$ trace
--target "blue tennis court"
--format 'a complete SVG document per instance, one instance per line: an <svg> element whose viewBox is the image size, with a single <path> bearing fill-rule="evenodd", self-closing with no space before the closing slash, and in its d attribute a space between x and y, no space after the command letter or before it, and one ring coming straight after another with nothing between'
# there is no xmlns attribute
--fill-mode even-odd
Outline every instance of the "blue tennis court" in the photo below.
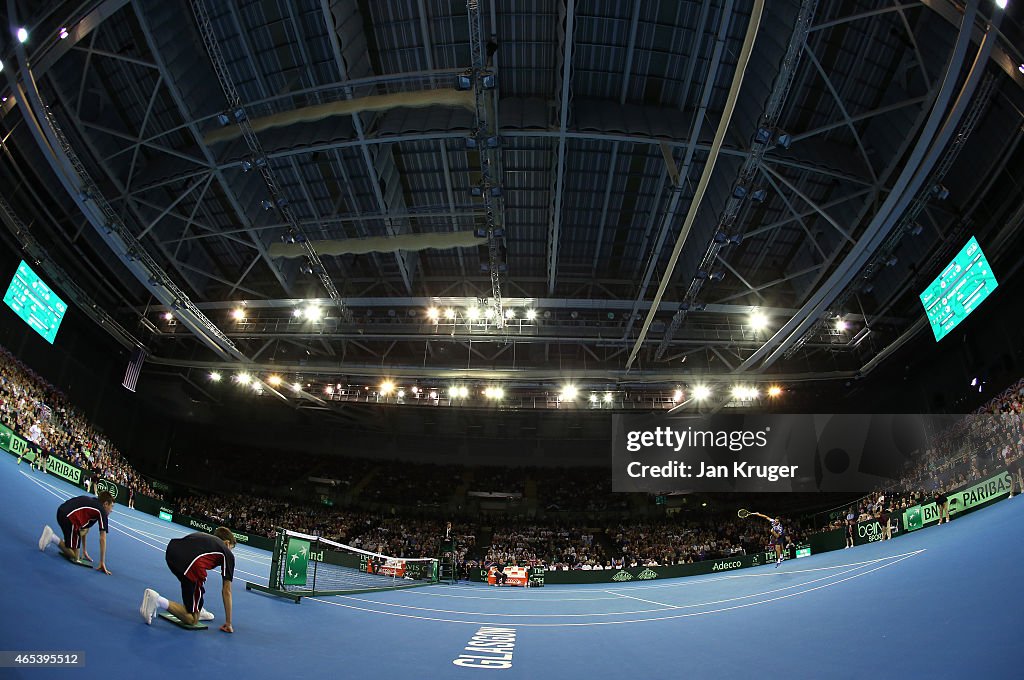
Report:
<svg viewBox="0 0 1024 680"><path fill-rule="evenodd" d="M606 678L649 677L669 671L684 678L778 673L797 678L927 677L1017 677L1021 665L1019 622L1024 596L1019 585L1024 559L1024 501L1014 499L892 541L719 575L620 585L549 586L542 589L492 588L477 584L438 585L410 590L303 599L301 604L245 591L243 580L266 583L270 554L242 546L236 549L235 635L216 631L223 618L217 574L208 581L207 608L218 616L207 631L186 631L158 619L147 627L137 612L144 588L152 587L173 597L178 584L164 565L164 544L186 530L117 505L107 552L112 577L70 565L51 548L40 554L36 544L42 524L52 524L56 505L79 490L6 457L0 458L2 537L9 594L1 647L11 651L84 651L87 677L164 677L201 672L229 673L231 677L359 677L471 678L483 668L506 678ZM62 669L5 669L5 677L46 677L71 673ZM98 556L97 538L90 536L90 553Z"/></svg>

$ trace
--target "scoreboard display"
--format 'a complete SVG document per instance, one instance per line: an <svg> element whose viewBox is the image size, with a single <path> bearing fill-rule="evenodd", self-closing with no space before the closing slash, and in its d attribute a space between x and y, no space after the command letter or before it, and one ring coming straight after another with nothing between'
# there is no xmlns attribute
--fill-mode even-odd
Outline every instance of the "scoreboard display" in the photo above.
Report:
<svg viewBox="0 0 1024 680"><path fill-rule="evenodd" d="M972 237L962 249L920 296L930 324L937 342L944 337L973 311L998 285L990 266L976 238Z"/></svg>
<svg viewBox="0 0 1024 680"><path fill-rule="evenodd" d="M3 300L13 311L46 340L52 344L67 309L67 304L55 294L23 260L19 265Z"/></svg>

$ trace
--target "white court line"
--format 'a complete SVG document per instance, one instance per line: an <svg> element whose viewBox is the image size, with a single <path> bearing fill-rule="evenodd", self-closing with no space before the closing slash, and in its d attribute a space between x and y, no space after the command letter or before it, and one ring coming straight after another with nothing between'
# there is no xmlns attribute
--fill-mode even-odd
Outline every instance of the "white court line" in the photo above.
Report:
<svg viewBox="0 0 1024 680"><path fill-rule="evenodd" d="M108 518L108 523L116 530L128 537L154 549L162 553L166 552L166 545L155 545L139 538L131 533L115 525L121 523ZM69 494L64 496L67 492L35 479L26 473L19 471L31 481L35 483L45 491L60 499L66 500L72 496ZM251 576L260 579L267 579L264 576L236 568L234 572ZM131 531L142 533L137 528L121 524Z"/></svg>
<svg viewBox="0 0 1024 680"><path fill-rule="evenodd" d="M894 561L831 583L827 583L807 590L749 603L742 604L701 612L695 612L643 619L620 621L604 621L581 623L520 623L501 621L472 621L445 619L375 610L311 597L305 598L320 603L349 609L390 616L428 621L477 625L494 625L524 627L580 627L618 625L653 622L701 616L750 607L799 596L818 590L836 585L894 565L919 553L914 552Z"/></svg>
<svg viewBox="0 0 1024 680"><path fill-rule="evenodd" d="M581 613L577 614L554 614L536 613L514 614L438 609L378 601L355 596L338 595L337 598L395 608L437 613L482 616L492 616L504 618L577 618L615 616L655 613L662 611L689 609L738 601L767 595L803 587L856 571L866 565L861 564L841 572L830 574L816 579L771 590L718 600L682 605L672 605L621 595L623 597L657 605L662 608L643 610ZM611 591L605 591L614 594L618 594Z"/></svg>
<svg viewBox="0 0 1024 680"><path fill-rule="evenodd" d="M663 603L662 603L626 595L608 590L603 591L621 598L626 598L643 602L660 606L661 607L669 609L677 609L680 607Z"/></svg>
<svg viewBox="0 0 1024 680"><path fill-rule="evenodd" d="M654 589L675 588L730 579L773 577L801 573L841 569L851 566L875 564L895 557L914 556L924 549L905 553L900 553L870 560L820 567L804 569L787 569L745 574L725 574L705 579L687 578L676 583L624 586L628 591Z"/></svg>

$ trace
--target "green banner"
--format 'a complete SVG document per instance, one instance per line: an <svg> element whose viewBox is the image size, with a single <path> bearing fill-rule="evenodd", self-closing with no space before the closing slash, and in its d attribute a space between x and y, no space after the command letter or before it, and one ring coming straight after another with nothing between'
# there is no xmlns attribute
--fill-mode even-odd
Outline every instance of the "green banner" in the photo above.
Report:
<svg viewBox="0 0 1024 680"><path fill-rule="evenodd" d="M81 486L82 471L77 467L60 459L51 454L47 459L47 471L61 477L77 486Z"/></svg>
<svg viewBox="0 0 1024 680"><path fill-rule="evenodd" d="M987 504L1003 498L1009 494L1012 488L1012 477L1009 471L1004 470L991 477L968 487L947 494L948 502L948 511L950 517L982 507ZM925 526L939 522L939 511L934 501L922 506L922 524Z"/></svg>
<svg viewBox="0 0 1024 680"><path fill-rule="evenodd" d="M116 504L119 500L123 504L127 505L127 491L121 492L122 487L115 482L104 478L100 480L96 483L96 487L94 491L96 495L104 491L109 492Z"/></svg>
<svg viewBox="0 0 1024 680"><path fill-rule="evenodd" d="M8 451L13 455L18 456L25 452L27 458L30 462L34 460L35 454L31 449L27 450L27 442L23 439L19 437L10 429L0 424L0 448Z"/></svg>
<svg viewBox="0 0 1024 680"><path fill-rule="evenodd" d="M922 509L920 505L915 505L905 510L903 517L904 525L907 531L913 531L923 527L923 522Z"/></svg>
<svg viewBox="0 0 1024 680"><path fill-rule="evenodd" d="M309 541L292 537L288 540L283 585L305 585L307 580L307 570L309 558Z"/></svg>

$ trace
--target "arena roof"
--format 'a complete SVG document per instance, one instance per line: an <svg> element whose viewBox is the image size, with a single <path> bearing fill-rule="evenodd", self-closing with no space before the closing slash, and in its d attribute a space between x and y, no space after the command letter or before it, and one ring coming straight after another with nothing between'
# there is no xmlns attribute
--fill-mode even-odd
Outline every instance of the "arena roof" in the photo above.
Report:
<svg viewBox="0 0 1024 680"><path fill-rule="evenodd" d="M791 382L862 376L928 326L916 295L973 233L1003 273L1017 266L1012 253L1023 215L1020 184L1006 181L1004 169L1020 162L1024 76L1020 24L988 2L758 1L396 0L108 1L7 3L8 25L28 27L28 42L9 37L3 58L3 231L65 294L126 347L144 347L149 361L181 372L242 369L291 381L489 380L541 390L568 380L597 391L638 384L666 390L703 381Z"/></svg>

